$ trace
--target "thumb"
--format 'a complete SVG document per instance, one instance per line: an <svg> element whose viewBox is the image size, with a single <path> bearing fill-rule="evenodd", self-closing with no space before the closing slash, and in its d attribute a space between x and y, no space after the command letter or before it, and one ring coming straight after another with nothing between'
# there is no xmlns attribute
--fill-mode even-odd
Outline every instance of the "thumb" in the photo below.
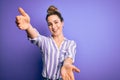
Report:
<svg viewBox="0 0 120 80"><path fill-rule="evenodd" d="M78 72L80 72L80 69L76 68L78 67L73 66L73 71Z"/></svg>
<svg viewBox="0 0 120 80"><path fill-rule="evenodd" d="M21 7L19 8L18 9L18 10L22 16L26 16L27 14Z"/></svg>

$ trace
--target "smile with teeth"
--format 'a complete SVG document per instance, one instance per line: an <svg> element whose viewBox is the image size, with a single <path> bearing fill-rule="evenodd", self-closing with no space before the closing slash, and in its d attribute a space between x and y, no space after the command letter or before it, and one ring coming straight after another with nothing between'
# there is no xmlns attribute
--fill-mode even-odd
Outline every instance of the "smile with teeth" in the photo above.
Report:
<svg viewBox="0 0 120 80"><path fill-rule="evenodd" d="M57 28L56 30L54 29L51 31L56 32L57 32Z"/></svg>

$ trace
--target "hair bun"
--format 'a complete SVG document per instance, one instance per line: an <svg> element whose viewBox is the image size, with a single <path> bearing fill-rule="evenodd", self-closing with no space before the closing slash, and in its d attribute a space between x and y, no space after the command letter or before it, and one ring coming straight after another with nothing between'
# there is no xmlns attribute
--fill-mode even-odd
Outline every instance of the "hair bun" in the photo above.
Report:
<svg viewBox="0 0 120 80"><path fill-rule="evenodd" d="M57 8L55 6L51 5L51 7L50 5L47 11L48 15L49 14L56 12L59 12Z"/></svg>

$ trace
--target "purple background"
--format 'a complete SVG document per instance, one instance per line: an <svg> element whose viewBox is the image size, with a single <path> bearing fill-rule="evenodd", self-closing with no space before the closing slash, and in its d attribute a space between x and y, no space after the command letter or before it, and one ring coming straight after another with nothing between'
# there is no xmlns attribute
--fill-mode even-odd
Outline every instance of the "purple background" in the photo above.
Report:
<svg viewBox="0 0 120 80"><path fill-rule="evenodd" d="M120 0L1 0L0 3L0 80L41 80L41 74L42 66L41 55L39 49L28 41L25 31L21 31L16 27L15 20L15 16L19 14L17 8L21 7L30 15L31 19L31 24L37 28L42 35L48 36L49 34L48 28L45 19L47 7L52 4L58 7L62 14L64 18L65 22L64 29L64 33L67 38L76 40L77 46L77 52L75 61L75 65L82 70L81 71L80 73L75 73L75 76L76 80L120 80Z"/></svg>

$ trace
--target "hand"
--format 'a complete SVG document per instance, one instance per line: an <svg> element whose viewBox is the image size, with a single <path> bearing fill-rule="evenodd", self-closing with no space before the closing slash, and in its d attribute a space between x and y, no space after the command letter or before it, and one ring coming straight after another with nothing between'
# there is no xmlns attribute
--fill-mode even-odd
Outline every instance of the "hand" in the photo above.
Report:
<svg viewBox="0 0 120 80"><path fill-rule="evenodd" d="M28 14L21 8L18 9L21 15L17 16L16 17L16 23L19 29L24 30L28 30L26 29L30 28L30 18Z"/></svg>
<svg viewBox="0 0 120 80"><path fill-rule="evenodd" d="M71 64L67 63L68 64L64 64L61 69L61 73L63 80L74 80L74 76L73 71L80 72L80 70L78 68Z"/></svg>

